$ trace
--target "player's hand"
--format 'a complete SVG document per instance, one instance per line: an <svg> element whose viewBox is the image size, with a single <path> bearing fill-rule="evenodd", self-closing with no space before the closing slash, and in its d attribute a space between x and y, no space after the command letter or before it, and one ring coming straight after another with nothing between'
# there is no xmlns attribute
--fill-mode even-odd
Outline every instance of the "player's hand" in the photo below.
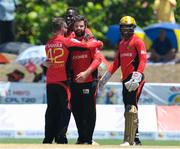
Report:
<svg viewBox="0 0 180 149"><path fill-rule="evenodd" d="M43 67L44 66L48 68L52 66L52 63L50 61L46 61L43 63Z"/></svg>
<svg viewBox="0 0 180 149"><path fill-rule="evenodd" d="M80 43L80 41L74 38L72 38L69 40L75 43Z"/></svg>
<svg viewBox="0 0 180 149"><path fill-rule="evenodd" d="M134 82L131 78L129 81L125 83L125 86L126 88L129 92L134 91L139 87L139 83L138 82Z"/></svg>
<svg viewBox="0 0 180 149"><path fill-rule="evenodd" d="M134 91L139 87L139 82L140 82L142 78L142 74L136 71L134 72L133 73L131 79L125 83L125 86L126 88L129 92Z"/></svg>
<svg viewBox="0 0 180 149"><path fill-rule="evenodd" d="M85 70L84 72L81 72L77 75L75 80L77 81L75 82L82 83L86 80L86 79L88 76L88 72L87 74Z"/></svg>
<svg viewBox="0 0 180 149"><path fill-rule="evenodd" d="M98 86L99 90L102 90L104 86L110 78L111 77L111 73L107 71L106 71L100 79L98 83Z"/></svg>

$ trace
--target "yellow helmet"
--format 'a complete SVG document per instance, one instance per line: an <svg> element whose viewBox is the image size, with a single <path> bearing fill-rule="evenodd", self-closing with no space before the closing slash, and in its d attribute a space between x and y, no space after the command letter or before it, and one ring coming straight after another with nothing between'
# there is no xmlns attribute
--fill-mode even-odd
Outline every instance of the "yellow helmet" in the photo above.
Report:
<svg viewBox="0 0 180 149"><path fill-rule="evenodd" d="M136 26L136 22L134 18L130 16L125 16L121 18L119 24L122 25L132 25Z"/></svg>

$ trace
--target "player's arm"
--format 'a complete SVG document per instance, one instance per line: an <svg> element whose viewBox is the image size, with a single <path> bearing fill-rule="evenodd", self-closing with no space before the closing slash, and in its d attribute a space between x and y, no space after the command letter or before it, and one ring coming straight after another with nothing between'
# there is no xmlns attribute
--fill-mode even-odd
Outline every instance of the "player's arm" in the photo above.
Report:
<svg viewBox="0 0 180 149"><path fill-rule="evenodd" d="M112 64L109 69L109 71L112 75L120 66L120 54L118 50L115 57L115 58Z"/></svg>
<svg viewBox="0 0 180 149"><path fill-rule="evenodd" d="M99 85L98 85L100 90L102 90L104 86L108 81L112 75L120 66L120 57L119 50L116 54L115 58L113 62L110 66L108 70L109 71L106 71L100 79L99 81Z"/></svg>
<svg viewBox="0 0 180 149"><path fill-rule="evenodd" d="M63 38L63 44L67 47L69 51L79 50L80 51L87 50L87 43L80 41L74 38Z"/></svg>
<svg viewBox="0 0 180 149"><path fill-rule="evenodd" d="M125 83L125 86L129 92L134 91L139 87L139 83L141 82L143 74L144 68L145 70L146 60L146 49L144 44L142 40L140 40L140 39L135 42L135 47L136 47L139 59L139 64L137 69L138 70L133 72L130 80Z"/></svg>
<svg viewBox="0 0 180 149"><path fill-rule="evenodd" d="M80 72L77 76L76 81L81 82L82 82L91 74L96 70L101 63L102 61L102 57L103 57L100 52L99 48L102 48L103 44L101 41L97 41L96 39L92 38L91 39L87 41L88 47L89 51L90 49L91 57L93 60L89 67L83 72Z"/></svg>
<svg viewBox="0 0 180 149"><path fill-rule="evenodd" d="M81 51L89 49L102 48L103 44L104 43L98 40L96 40L93 38L87 42L83 42L78 40L74 38L64 38L63 43L68 49L68 50L72 51L77 50Z"/></svg>
<svg viewBox="0 0 180 149"><path fill-rule="evenodd" d="M99 40L97 40L93 38L87 41L87 48L88 48L92 50L98 49L101 50L103 46L103 42Z"/></svg>
<svg viewBox="0 0 180 149"><path fill-rule="evenodd" d="M103 42L100 41L95 39L92 39L87 42L87 43L90 49L91 55L92 59L93 57L93 62L91 66L90 66L92 70L92 72L97 69L99 65L103 62L107 67L108 69L110 65L108 62L103 56L100 51L101 50L103 46Z"/></svg>
<svg viewBox="0 0 180 149"><path fill-rule="evenodd" d="M147 54L145 45L143 41L139 39L140 40L137 40L135 44L138 54L139 60L139 64L137 70L138 72L143 73L145 68L147 58Z"/></svg>
<svg viewBox="0 0 180 149"><path fill-rule="evenodd" d="M100 56L100 52L97 48L96 50L96 53L92 56L93 60L89 67L84 71L79 73L76 78L76 81L80 83L84 82L88 76L92 74L98 67L101 63L101 58L98 56Z"/></svg>

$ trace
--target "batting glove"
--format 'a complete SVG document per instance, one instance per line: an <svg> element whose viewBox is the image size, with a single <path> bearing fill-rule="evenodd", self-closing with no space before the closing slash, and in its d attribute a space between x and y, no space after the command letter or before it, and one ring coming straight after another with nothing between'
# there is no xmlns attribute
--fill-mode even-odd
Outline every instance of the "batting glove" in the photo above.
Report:
<svg viewBox="0 0 180 149"><path fill-rule="evenodd" d="M104 86L110 78L111 77L111 73L107 71L106 71L100 79L98 84L98 88L101 90L102 90Z"/></svg>
<svg viewBox="0 0 180 149"><path fill-rule="evenodd" d="M139 82L140 82L142 78L142 74L136 71L134 72L133 73L131 79L125 83L125 86L126 88L129 92L134 91L139 87Z"/></svg>

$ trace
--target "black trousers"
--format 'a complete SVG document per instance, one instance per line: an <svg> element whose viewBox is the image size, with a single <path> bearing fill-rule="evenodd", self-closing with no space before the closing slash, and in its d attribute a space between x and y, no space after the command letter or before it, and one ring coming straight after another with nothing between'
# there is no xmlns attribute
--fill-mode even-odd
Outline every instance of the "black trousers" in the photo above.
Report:
<svg viewBox="0 0 180 149"><path fill-rule="evenodd" d="M145 83L144 76L142 78L141 83L140 81L139 86L137 90L130 92L127 90L124 84L126 82L130 80L132 75L133 74L129 75L127 79L123 80L123 92L122 90L123 98L124 105L126 108L126 105L132 105L136 106L137 110L138 108L138 104L139 98L141 94L144 84ZM135 138L139 138L139 131L137 127L136 134Z"/></svg>
<svg viewBox="0 0 180 149"><path fill-rule="evenodd" d="M76 140L80 143L86 143L91 144L96 121L96 91L97 83L95 82L92 82L88 83L82 83L80 84L76 83L72 83L71 90L71 100L72 112L75 119L76 124L78 131L78 140Z"/></svg>
<svg viewBox="0 0 180 149"><path fill-rule="evenodd" d="M54 139L56 143L66 144L67 142L66 134L70 115L70 110L68 107L68 101L67 99L68 97L66 89L62 86L58 84L47 84L47 107L45 117L45 137L43 141L43 143L52 143Z"/></svg>
<svg viewBox="0 0 180 149"><path fill-rule="evenodd" d="M13 20L11 21L0 21L0 42L1 44L4 43L12 41L16 40L15 39L14 25L14 21Z"/></svg>

